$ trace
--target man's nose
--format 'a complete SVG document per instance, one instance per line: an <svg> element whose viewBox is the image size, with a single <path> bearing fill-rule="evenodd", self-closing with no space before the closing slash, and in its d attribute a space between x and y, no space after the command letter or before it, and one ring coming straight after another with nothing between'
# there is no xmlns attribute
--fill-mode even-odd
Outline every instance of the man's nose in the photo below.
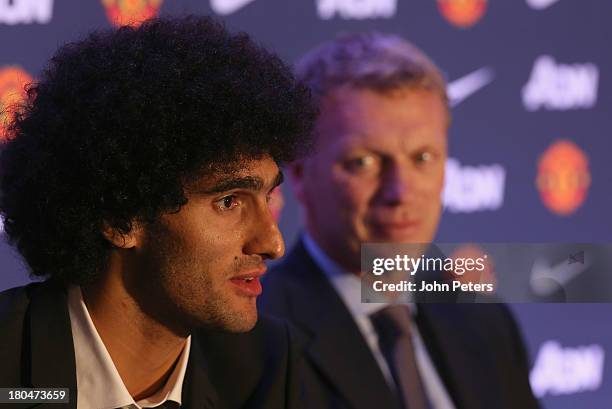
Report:
<svg viewBox="0 0 612 409"><path fill-rule="evenodd" d="M395 164L384 171L381 176L380 192L380 197L383 203L387 205L398 205L408 202L414 194L415 182L415 174L408 166L400 164Z"/></svg>
<svg viewBox="0 0 612 409"><path fill-rule="evenodd" d="M245 254L258 255L265 259L276 259L282 257L285 251L285 244L277 223L272 214L268 206L262 206L254 216L254 220L252 226L252 232L244 250Z"/></svg>

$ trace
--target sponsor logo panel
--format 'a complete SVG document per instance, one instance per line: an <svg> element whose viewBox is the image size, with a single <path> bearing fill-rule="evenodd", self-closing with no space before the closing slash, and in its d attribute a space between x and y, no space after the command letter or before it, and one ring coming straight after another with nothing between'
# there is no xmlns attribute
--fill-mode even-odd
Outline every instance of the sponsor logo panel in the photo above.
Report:
<svg viewBox="0 0 612 409"><path fill-rule="evenodd" d="M121 26L125 25L136 26L140 25L144 21L157 15L161 6L163 0L102 0L102 3L105 8L108 20L114 26Z"/></svg>
<svg viewBox="0 0 612 409"><path fill-rule="evenodd" d="M316 0L316 6L319 19L328 20L335 18L359 20L382 18L391 18L396 15L397 7L397 0Z"/></svg>
<svg viewBox="0 0 612 409"><path fill-rule="evenodd" d="M35 23L42 24L46 24L50 22L52 18L53 8L53 0L0 0L0 24L14 25L19 24L31 24Z"/></svg>
<svg viewBox="0 0 612 409"><path fill-rule="evenodd" d="M530 374L530 381L535 397L542 398L548 395L553 396L568 395L583 392L595 391L601 387L604 373L605 350L601 345L595 344L571 347L564 347L557 340L551 340L543 343L538 352L533 369Z"/></svg>
<svg viewBox="0 0 612 409"><path fill-rule="evenodd" d="M0 143L9 137L7 129L7 124L12 118L19 106L19 104L26 96L25 88L26 84L31 83L34 79L24 70L18 66L6 66L0 68ZM0 233L4 233L4 223L0 217Z"/></svg>
<svg viewBox="0 0 612 409"><path fill-rule="evenodd" d="M445 185L443 193L443 201L446 211L453 213L470 213L480 211L498 210L502 207L504 200L506 173L505 168L499 164L472 166L461 165L458 159L448 158L446 165Z"/></svg>
<svg viewBox="0 0 612 409"><path fill-rule="evenodd" d="M525 109L529 111L536 111L540 109L561 111L575 109L588 109L596 106L598 94L599 70L594 63L581 63L567 64L557 63L553 57L546 55L536 58L528 81L522 90L522 99Z"/></svg>
<svg viewBox="0 0 612 409"><path fill-rule="evenodd" d="M33 81L32 77L24 70L18 66L6 66L0 68L0 142L4 140L8 137L7 132L7 124L12 118L21 101L26 97L25 86Z"/></svg>
<svg viewBox="0 0 612 409"><path fill-rule="evenodd" d="M238 11L254 1L255 0L210 0L210 4L211 8L216 14L224 16L226 15L230 15Z"/></svg>
<svg viewBox="0 0 612 409"><path fill-rule="evenodd" d="M556 4L559 0L526 0L527 5L531 8L537 10L543 10Z"/></svg>
<svg viewBox="0 0 612 409"><path fill-rule="evenodd" d="M441 14L448 22L457 27L464 29L469 28L482 19L485 14L487 7L487 0L437 0L438 8Z"/></svg>
<svg viewBox="0 0 612 409"><path fill-rule="evenodd" d="M449 99L449 103L451 107L455 107L463 101L491 83L494 79L494 72L492 68L488 67L483 67L453 81L447 84L447 91Z"/></svg>
<svg viewBox="0 0 612 409"><path fill-rule="evenodd" d="M536 185L543 203L552 213L562 216L570 215L580 208L586 199L591 182L591 177L589 169L589 161L586 153L570 140L557 140L538 158Z"/></svg>

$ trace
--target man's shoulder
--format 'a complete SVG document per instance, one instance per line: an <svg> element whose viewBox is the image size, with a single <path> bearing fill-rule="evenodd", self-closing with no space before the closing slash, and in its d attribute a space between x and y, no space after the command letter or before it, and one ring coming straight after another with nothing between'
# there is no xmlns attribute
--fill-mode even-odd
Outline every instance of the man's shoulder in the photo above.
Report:
<svg viewBox="0 0 612 409"><path fill-rule="evenodd" d="M49 281L42 282L33 282L23 286L14 287L0 292L0 322L2 322L6 319L11 319L24 314L32 299L40 295L48 294L56 292L60 292L62 287L57 283Z"/></svg>
<svg viewBox="0 0 612 409"><path fill-rule="evenodd" d="M38 286L30 283L28 286L16 287L0 292L0 335L0 362L2 362L2 367L0 370L0 384L4 386L17 386L21 385L23 337L26 332L28 311L30 304L32 290Z"/></svg>
<svg viewBox="0 0 612 409"><path fill-rule="evenodd" d="M482 328L484 324L491 326L504 326L510 321L515 321L508 306L504 303L493 302L491 303L431 303L419 304L419 311L424 313L432 319L441 319L447 321L452 321L459 325L473 324L476 328Z"/></svg>
<svg viewBox="0 0 612 409"><path fill-rule="evenodd" d="M260 315L257 323L253 330L247 333L250 336L256 339L262 339L267 342L278 343L288 343L289 332L288 325L286 321L266 315Z"/></svg>
<svg viewBox="0 0 612 409"><path fill-rule="evenodd" d="M253 329L247 332L239 333L233 333L221 330L199 329L195 331L195 341L199 343L203 348L204 355L210 360L217 360L216 351L232 351L228 354L230 359L245 359L241 354L245 353L259 360L265 360L269 355L274 359L277 355L273 352L278 350L287 349L290 342L289 337L289 332L287 323L279 319L263 315L261 315ZM235 354L236 351L240 351L240 354Z"/></svg>
<svg viewBox="0 0 612 409"><path fill-rule="evenodd" d="M295 265L295 263L285 260L275 265L263 276L262 283L264 287L263 298L265 298L272 293L282 292L287 291L287 287L291 287L295 283L300 281L300 275L298 270Z"/></svg>
<svg viewBox="0 0 612 409"><path fill-rule="evenodd" d="M33 288L39 285L38 283L29 285L11 288L0 292L0 326L10 320L13 320L24 316L30 301L30 299Z"/></svg>
<svg viewBox="0 0 612 409"><path fill-rule="evenodd" d="M258 299L258 306L260 310L274 316L289 320L294 324L296 319L312 307L313 300L317 300L319 305L334 302L336 297L333 288L323 273L304 248L302 243L298 242L290 252L283 260L272 267L262 278L263 292Z"/></svg>
<svg viewBox="0 0 612 409"><path fill-rule="evenodd" d="M463 303L457 302L459 303L441 303L421 304L421 306L435 310L438 313L450 314L452 310L452 315L459 315L472 318L480 318L482 319L497 318L501 315L507 314L509 310L507 304L500 302Z"/></svg>
<svg viewBox="0 0 612 409"><path fill-rule="evenodd" d="M418 308L417 320L420 328L438 333L452 334L460 334L464 338L477 343L487 344L492 350L501 351L513 351L522 345L522 335L519 327L508 305L499 303L461 304L442 303L438 304L420 304Z"/></svg>
<svg viewBox="0 0 612 409"><path fill-rule="evenodd" d="M209 377L223 403L224 408L245 407L261 408L268 407L287 407L284 402L295 398L295 377L297 354L288 326L285 322L265 316L260 316L256 325L251 331L240 333L233 333L203 329L196 330L192 339L200 346Z"/></svg>

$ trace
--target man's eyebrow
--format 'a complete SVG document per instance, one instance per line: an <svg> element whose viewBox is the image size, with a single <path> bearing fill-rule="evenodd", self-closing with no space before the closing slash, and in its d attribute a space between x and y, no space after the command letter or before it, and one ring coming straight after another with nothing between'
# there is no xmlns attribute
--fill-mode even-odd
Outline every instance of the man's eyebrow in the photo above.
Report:
<svg viewBox="0 0 612 409"><path fill-rule="evenodd" d="M259 191L263 189L265 184L262 178L255 176L244 176L242 177L230 177L222 180L210 188L203 191L206 194L216 194L235 189L242 189L254 191ZM279 171L270 190L271 190L278 186L284 179L283 173Z"/></svg>

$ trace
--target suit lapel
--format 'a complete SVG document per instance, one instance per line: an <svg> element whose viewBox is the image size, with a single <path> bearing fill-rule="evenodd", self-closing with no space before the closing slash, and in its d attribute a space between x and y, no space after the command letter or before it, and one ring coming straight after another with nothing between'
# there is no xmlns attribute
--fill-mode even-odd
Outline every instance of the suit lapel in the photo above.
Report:
<svg viewBox="0 0 612 409"><path fill-rule="evenodd" d="M29 325L24 329L30 333L24 335L24 356L29 354L30 360L29 374L33 387L69 388L69 401L68 408L76 408L77 399L76 368L72 335L65 288L59 284L51 282L31 286L31 299L29 311ZM39 404L37 408L54 407L58 405L46 404Z"/></svg>
<svg viewBox="0 0 612 409"><path fill-rule="evenodd" d="M358 327L350 313L337 293L323 273L309 255L300 240L287 260L287 271L291 273L295 287L290 290L291 294L294 323L306 334L305 347L309 360L355 409L363 409L375 407L391 408L396 407L394 396Z"/></svg>
<svg viewBox="0 0 612 409"><path fill-rule="evenodd" d="M478 325L482 323L472 323L467 321L462 314L455 311L463 306L450 304L418 304L417 325L430 355L457 409L487 409L495 406L497 393L495 387L495 383L490 378L495 372L495 368L483 345L488 345L488 340L478 336L478 332L470 330L472 325Z"/></svg>
<svg viewBox="0 0 612 409"><path fill-rule="evenodd" d="M206 373L206 365L197 337L193 336L192 339L190 353L182 390L182 407L188 408L207 409L220 408L218 397Z"/></svg>

